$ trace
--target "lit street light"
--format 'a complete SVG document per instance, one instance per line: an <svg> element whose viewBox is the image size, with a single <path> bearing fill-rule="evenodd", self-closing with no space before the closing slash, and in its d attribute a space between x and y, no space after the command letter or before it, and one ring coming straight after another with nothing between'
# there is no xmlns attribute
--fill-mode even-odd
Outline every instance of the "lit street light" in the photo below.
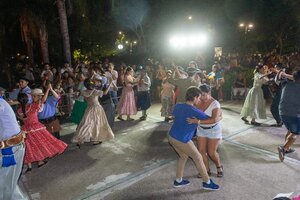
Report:
<svg viewBox="0 0 300 200"><path fill-rule="evenodd" d="M120 44L117 46L119 50L122 50L123 49L123 45L121 44Z"/></svg>
<svg viewBox="0 0 300 200"><path fill-rule="evenodd" d="M250 31L251 31L252 28L253 30L254 25L251 23L247 24L241 23L240 22L239 27L244 28L245 33L244 31L245 35L246 34Z"/></svg>
<svg viewBox="0 0 300 200"><path fill-rule="evenodd" d="M188 20L192 20L192 16L190 16L189 15Z"/></svg>

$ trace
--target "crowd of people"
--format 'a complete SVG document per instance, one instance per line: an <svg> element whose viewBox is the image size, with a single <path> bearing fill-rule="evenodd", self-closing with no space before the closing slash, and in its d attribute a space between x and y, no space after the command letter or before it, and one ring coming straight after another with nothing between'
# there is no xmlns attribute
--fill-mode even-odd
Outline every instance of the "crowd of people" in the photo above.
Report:
<svg viewBox="0 0 300 200"><path fill-rule="evenodd" d="M9 173L19 174L23 161L21 153L26 146L24 164L28 165L26 172L32 171L32 163L36 162L38 167L45 165L51 157L63 153L68 145L60 140L60 124L57 115L65 111L59 105L64 104L69 114L69 119L78 125L71 142L77 145L79 149L84 142L92 142L93 146L114 138L113 128L115 120L124 121L132 121L137 112L141 110L142 114L139 120L147 120L148 115L147 111L151 106L151 101L161 101L161 114L165 122L173 121L168 137L170 143L179 156L174 187L181 187L189 184L189 180L183 179L184 167L188 157L192 158L203 181L203 189L212 190L218 190L219 186L209 178L211 171L209 167L209 159L215 164L217 177L223 177L223 166L218 151L218 147L222 138L222 113L220 104L223 100L222 87L224 83L224 68L221 63L217 62L213 65L209 73L199 67L196 61L189 62L188 67L184 68L173 63L165 65L161 62L146 61L143 66L121 64L116 70L114 64L107 61L100 63L78 63L73 67L66 62L61 69L55 68L46 63L38 79L34 78L31 70L27 71L19 80L17 87L12 92L6 93L1 87L0 110L0 136L2 155L8 154L11 159L6 166L17 164L11 160L17 160L18 169ZM255 120L266 118L266 111L262 85L272 82L278 87L274 92L271 111L276 121L275 127L280 127L284 124L288 130L284 145L278 147L279 157L282 162L286 153L293 152L292 146L300 132L300 107L298 99L300 75L300 71L292 68L286 63L267 63L257 63L254 73L254 80L253 87L247 93L245 80L241 74L237 76L233 86L233 95L246 95L244 104L241 113L242 120L246 123L256 126L261 124ZM20 155L14 154L13 148L20 148ZM5 190L4 195L13 194L12 190ZM192 140L193 136L197 138L197 148ZM21 129L18 128L16 117L21 125ZM292 98L287 98L291 93L296 93ZM7 124L12 125L14 129L9 129ZM2 156L4 164L7 157ZM250 123L246 117L251 117ZM31 90L30 85L36 87ZM8 152L2 152L9 148ZM17 179L13 179L15 185Z"/></svg>

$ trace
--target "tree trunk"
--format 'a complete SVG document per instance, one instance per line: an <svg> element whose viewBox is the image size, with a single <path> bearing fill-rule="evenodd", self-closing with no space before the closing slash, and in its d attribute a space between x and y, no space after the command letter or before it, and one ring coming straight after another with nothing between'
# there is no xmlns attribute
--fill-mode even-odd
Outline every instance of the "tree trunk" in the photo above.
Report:
<svg viewBox="0 0 300 200"><path fill-rule="evenodd" d="M40 27L39 35L40 39L41 52L42 56L42 62L45 63L49 63L49 59L48 42L48 37L47 30L45 24L42 24Z"/></svg>
<svg viewBox="0 0 300 200"><path fill-rule="evenodd" d="M22 38L26 45L28 58L29 64L32 65L34 64L34 60L33 45L33 41L31 36L29 24L28 19L26 13L24 13L20 18L21 30Z"/></svg>
<svg viewBox="0 0 300 200"><path fill-rule="evenodd" d="M57 5L60 22L60 26L63 43L64 58L67 62L71 63L71 57L70 42L68 29L68 25L66 11L65 4L65 0L58 0L56 1Z"/></svg>

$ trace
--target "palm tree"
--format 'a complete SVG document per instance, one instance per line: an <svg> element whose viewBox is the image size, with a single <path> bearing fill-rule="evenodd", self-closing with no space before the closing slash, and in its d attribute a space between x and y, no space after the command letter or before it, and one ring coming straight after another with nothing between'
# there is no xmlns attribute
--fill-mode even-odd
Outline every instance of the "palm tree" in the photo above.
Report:
<svg viewBox="0 0 300 200"><path fill-rule="evenodd" d="M64 57L67 62L71 63L71 58L70 41L69 34L67 17L65 4L65 0L57 0L56 2L59 16L60 22L61 35L62 37L63 43Z"/></svg>
<svg viewBox="0 0 300 200"><path fill-rule="evenodd" d="M40 26L39 33L40 43L42 58L42 62L44 63L48 63L50 62L49 58L48 41L48 35L45 23L41 23Z"/></svg>

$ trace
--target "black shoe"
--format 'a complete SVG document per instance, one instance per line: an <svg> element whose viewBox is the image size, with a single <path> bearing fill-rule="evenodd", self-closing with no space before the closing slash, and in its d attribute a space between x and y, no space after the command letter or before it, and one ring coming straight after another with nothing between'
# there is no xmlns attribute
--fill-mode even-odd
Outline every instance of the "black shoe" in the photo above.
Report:
<svg viewBox="0 0 300 200"><path fill-rule="evenodd" d="M247 124L249 124L249 121L244 117L240 118Z"/></svg>
<svg viewBox="0 0 300 200"><path fill-rule="evenodd" d="M81 148L80 144L77 143L76 145L78 148L79 150Z"/></svg>
<svg viewBox="0 0 300 200"><path fill-rule="evenodd" d="M29 166L25 172L26 173L27 173L32 171L32 168L30 167Z"/></svg>
<svg viewBox="0 0 300 200"><path fill-rule="evenodd" d="M142 121L146 120L147 117L145 116L141 116L143 117L138 118Z"/></svg>
<svg viewBox="0 0 300 200"><path fill-rule="evenodd" d="M261 124L255 121L251 121L251 125L258 126L262 125Z"/></svg>
<svg viewBox="0 0 300 200"><path fill-rule="evenodd" d="M44 161L42 164L38 164L38 168L40 168L46 164L48 163Z"/></svg>
<svg viewBox="0 0 300 200"><path fill-rule="evenodd" d="M282 127L283 124L281 123L278 123L270 125L272 127Z"/></svg>

